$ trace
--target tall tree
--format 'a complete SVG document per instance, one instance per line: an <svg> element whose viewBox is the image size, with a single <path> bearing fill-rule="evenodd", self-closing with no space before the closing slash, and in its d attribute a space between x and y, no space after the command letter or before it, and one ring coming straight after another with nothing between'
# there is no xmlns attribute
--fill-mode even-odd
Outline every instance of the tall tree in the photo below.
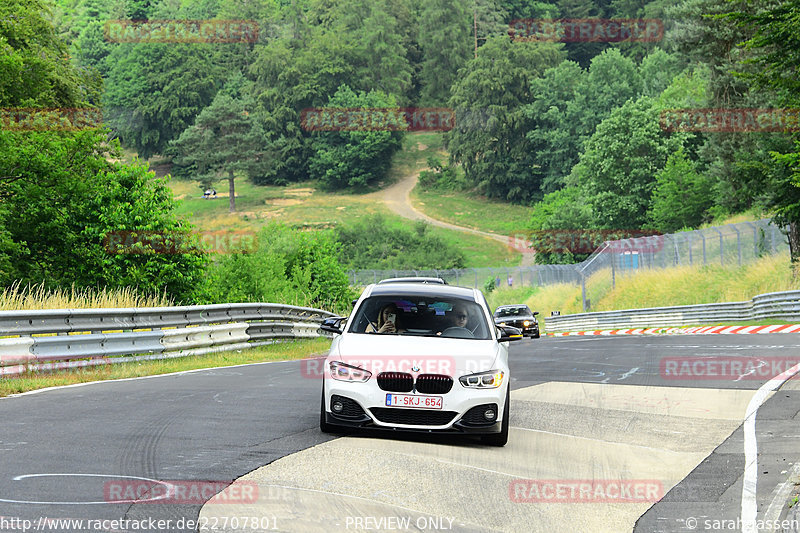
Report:
<svg viewBox="0 0 800 533"><path fill-rule="evenodd" d="M531 80L561 61L563 56L560 45L545 43L515 43L505 36L491 38L478 51L478 58L470 61L461 72L459 80L455 83L449 105L456 110L456 127L446 136L452 162L463 166L467 180L488 196L518 202L527 202L540 196L541 181L534 173L536 163L529 140L524 136L531 126L523 107L531 101Z"/></svg>
<svg viewBox="0 0 800 533"><path fill-rule="evenodd" d="M631 100L616 110L598 126L595 133L586 143L586 149L568 179L568 183L582 187L596 217L596 227L612 229L631 230L645 227L648 211L657 173L665 166L668 156L680 147L683 135L666 133L660 126L658 113L650 99L642 97L637 100Z"/></svg>
<svg viewBox="0 0 800 533"><path fill-rule="evenodd" d="M48 19L52 4L43 0L8 0L0 4L0 105L7 107L23 107L36 106L51 107L84 105L90 102L99 102L99 82L91 74L75 68L70 62L67 46L57 35L52 23Z"/></svg>
<svg viewBox="0 0 800 533"><path fill-rule="evenodd" d="M420 77L422 85L422 101L424 105L442 105L449 99L451 87L457 79L458 71L474 56L473 49L474 38L472 34L473 20L472 14L468 13L466 4L457 0L430 0L423 4L419 22L419 41L423 55Z"/></svg>
<svg viewBox="0 0 800 533"><path fill-rule="evenodd" d="M214 62L212 45L193 43L180 44L140 43L118 45L107 59L111 67L106 84L106 108L107 122L120 137L125 145L133 147L144 160L161 152L189 126L202 109L212 102L222 76L222 67Z"/></svg>
<svg viewBox="0 0 800 533"><path fill-rule="evenodd" d="M231 213L235 212L235 180L236 174L252 175L258 171L262 160L263 131L258 123L251 116L243 101L221 91L214 99L212 103L200 113L194 124L185 130L171 146L180 164L194 166L198 173L197 179L207 181L224 177L228 180L229 190L229 209Z"/></svg>
<svg viewBox="0 0 800 533"><path fill-rule="evenodd" d="M338 87L357 77L351 59L354 54L354 44L344 35L333 32L326 32L321 26L312 30L309 26L301 36L309 38L308 46L303 46L303 41L284 39L256 47L254 61L250 68L250 74L255 77L255 90L257 111L263 122L267 138L265 151L272 164L256 183L282 184L308 179L309 174L308 163L311 152L311 137L301 126L301 113L302 109L322 107Z"/></svg>
<svg viewBox="0 0 800 533"><path fill-rule="evenodd" d="M311 178L318 179L327 189L336 189L349 187L362 189L379 181L386 177L394 153L400 148L402 131L367 131L319 132L314 133L312 144L313 152L309 163ZM396 108L395 97L376 91L356 94L346 85L339 88L326 107L335 108Z"/></svg>
<svg viewBox="0 0 800 533"><path fill-rule="evenodd" d="M531 82L532 102L523 109L532 124L527 134L533 148L544 192L551 192L563 186L565 178L577 162L586 141L594 132L598 124L629 99L639 96L642 91L642 78L635 64L615 49L608 49L593 59L585 72L575 63L568 61L548 71L540 78L534 78Z"/></svg>
<svg viewBox="0 0 800 533"><path fill-rule="evenodd" d="M743 43L746 50L754 55L746 61L756 68L750 69L742 68L744 77L755 83L756 88L768 89L777 93L777 102L793 108L800 107L800 77L798 73L800 62L800 0L788 0L768 4L757 13L737 12L730 15L740 28L747 28L753 35ZM791 258L794 265L800 261L800 141L794 132L795 146L793 151L785 149L773 151L775 163L767 181L768 194L767 205L776 211L775 222L787 228Z"/></svg>

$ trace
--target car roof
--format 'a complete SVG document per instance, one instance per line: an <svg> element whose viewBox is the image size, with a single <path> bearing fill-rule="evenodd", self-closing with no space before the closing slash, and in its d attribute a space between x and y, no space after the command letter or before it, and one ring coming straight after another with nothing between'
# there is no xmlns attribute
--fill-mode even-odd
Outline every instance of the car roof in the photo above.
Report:
<svg viewBox="0 0 800 533"><path fill-rule="evenodd" d="M397 278L389 278L378 281L379 284L394 283L413 283L434 284L447 285L446 281L441 278L431 277L401 277Z"/></svg>
<svg viewBox="0 0 800 533"><path fill-rule="evenodd" d="M495 309L514 308L527 308L529 307L525 304L508 304L504 305L500 305Z"/></svg>
<svg viewBox="0 0 800 533"><path fill-rule="evenodd" d="M397 283L378 284L372 285L370 289L369 296L395 296L402 295L426 297L434 296L435 297L468 299L476 302L475 289L450 285L430 284L411 282L395 282Z"/></svg>

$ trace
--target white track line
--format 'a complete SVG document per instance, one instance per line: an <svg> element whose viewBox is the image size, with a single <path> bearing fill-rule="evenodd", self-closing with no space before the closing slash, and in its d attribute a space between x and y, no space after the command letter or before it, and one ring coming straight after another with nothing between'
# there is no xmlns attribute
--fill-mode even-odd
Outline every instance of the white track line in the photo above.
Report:
<svg viewBox="0 0 800 533"><path fill-rule="evenodd" d="M33 395L55 390L81 387L107 383L117 383L137 380L152 379L198 373L206 371L230 369L248 366L254 366L270 364L296 362L305 359L312 359L321 356L311 356L301 359L296 359L277 361L266 361L225 366L220 366L187 370L163 374L158 374L126 378L112 379L84 382L66 385L62 385L33 390L9 395L4 397L0 397L0 401L25 396Z"/></svg>
<svg viewBox="0 0 800 533"><path fill-rule="evenodd" d="M800 364L797 364L771 379L758 389L748 405L743 429L744 437L745 468L744 472L741 505L742 533L758 533L756 526L757 508L756 493L758 472L757 455L757 440L755 431L756 413L771 392L779 387L785 382L800 371Z"/></svg>

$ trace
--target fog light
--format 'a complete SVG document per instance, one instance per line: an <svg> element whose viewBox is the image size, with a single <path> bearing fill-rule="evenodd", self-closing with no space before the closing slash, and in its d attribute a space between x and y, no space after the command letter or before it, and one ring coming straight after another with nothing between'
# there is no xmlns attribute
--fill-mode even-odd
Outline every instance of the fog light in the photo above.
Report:
<svg viewBox="0 0 800 533"><path fill-rule="evenodd" d="M341 413L342 412L344 407L342 402L340 401L334 401L332 405L332 410L337 413Z"/></svg>
<svg viewBox="0 0 800 533"><path fill-rule="evenodd" d="M494 420L496 416L496 412L492 409L489 409L485 411L484 416L487 420Z"/></svg>

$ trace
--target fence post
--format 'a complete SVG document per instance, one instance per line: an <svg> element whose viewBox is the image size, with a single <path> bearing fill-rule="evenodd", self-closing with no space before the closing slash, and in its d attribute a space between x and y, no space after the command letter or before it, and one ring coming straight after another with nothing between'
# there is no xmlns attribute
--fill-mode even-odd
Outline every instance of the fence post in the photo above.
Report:
<svg viewBox="0 0 800 533"><path fill-rule="evenodd" d="M615 289L615 254L612 253L611 258L611 273L612 289Z"/></svg>
<svg viewBox="0 0 800 533"><path fill-rule="evenodd" d="M740 267L742 264L741 238L739 229L734 225L733 224L733 228L737 235L737 241L738 259L738 263Z"/></svg>
<svg viewBox="0 0 800 533"><path fill-rule="evenodd" d="M758 229L755 224L748 221L744 223L753 228L753 242L754 260L758 258L759 255L758 250Z"/></svg>
<svg viewBox="0 0 800 533"><path fill-rule="evenodd" d="M715 227L711 227L719 234L720 248L720 252L721 266L724 266L724 254L723 239L723 235L721 231Z"/></svg>
<svg viewBox="0 0 800 533"><path fill-rule="evenodd" d="M582 303L582 308L583 312L587 312L586 288L586 281L585 276L582 270L578 270L581 277Z"/></svg>

